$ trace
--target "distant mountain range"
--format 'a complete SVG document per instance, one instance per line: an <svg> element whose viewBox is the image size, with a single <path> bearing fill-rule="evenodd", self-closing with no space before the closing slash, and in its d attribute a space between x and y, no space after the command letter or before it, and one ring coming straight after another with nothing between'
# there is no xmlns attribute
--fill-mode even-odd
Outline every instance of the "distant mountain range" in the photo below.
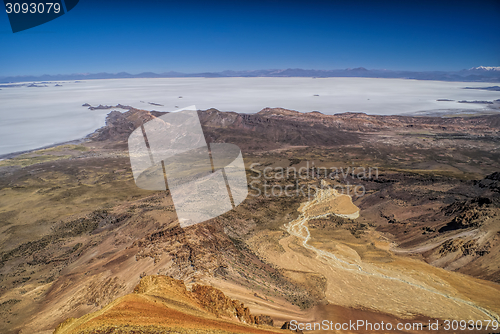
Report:
<svg viewBox="0 0 500 334"><path fill-rule="evenodd" d="M40 81L54 81L77 80L130 78L163 78L186 77L206 77L210 78L231 77L316 77L320 78L333 77L356 77L379 78L398 78L422 80L456 81L479 82L500 82L500 67L490 67L480 66L458 71L400 71L371 69L371 70L362 67L354 68L331 70L283 69L260 70L244 71L234 71L228 70L220 72L184 73L174 71L162 73L145 72L137 74L131 74L126 72L114 73L106 73L106 72L91 74L87 73L83 74L67 74L32 76L14 76L0 77L0 83L6 83Z"/></svg>

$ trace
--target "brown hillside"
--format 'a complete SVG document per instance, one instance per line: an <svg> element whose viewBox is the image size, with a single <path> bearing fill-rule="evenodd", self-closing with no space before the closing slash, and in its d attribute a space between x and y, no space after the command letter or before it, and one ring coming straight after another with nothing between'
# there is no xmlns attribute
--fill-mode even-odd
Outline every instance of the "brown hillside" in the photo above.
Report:
<svg viewBox="0 0 500 334"><path fill-rule="evenodd" d="M54 334L99 333L180 333L280 333L284 332L271 327L255 325L256 319L242 303L226 297L220 290L207 286L195 286L192 292L187 290L182 280L177 280L167 276L144 276L132 293L119 298L96 312L91 313L77 319L73 318L67 319L56 328Z"/></svg>

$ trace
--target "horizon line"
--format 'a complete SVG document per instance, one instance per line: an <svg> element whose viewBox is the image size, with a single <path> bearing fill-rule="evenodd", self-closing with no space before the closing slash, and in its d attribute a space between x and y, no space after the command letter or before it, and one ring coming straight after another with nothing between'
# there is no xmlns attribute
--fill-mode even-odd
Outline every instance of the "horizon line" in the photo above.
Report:
<svg viewBox="0 0 500 334"><path fill-rule="evenodd" d="M169 74L190 75L213 74L221 74L229 72L239 73L266 72L271 72L270 75L274 71L281 72L289 70L310 71L324 72L339 71L369 71L392 72L425 73L452 73L475 70L485 70L492 69L495 71L500 71L500 66L479 66L468 68L463 68L459 70L416 70L398 69L372 68L368 69L360 65L359 67L345 68L323 69L291 67L285 68L273 68L250 70L235 70L229 69L217 71L202 71L188 72L172 70L159 72L157 71L144 71L136 73L126 72L128 71L110 72L103 71L97 72L81 72L49 74L50 73L38 74L0 75L0 79L7 78L34 77L51 76L82 76L106 74L113 75L130 75L135 76L145 74L164 75Z"/></svg>

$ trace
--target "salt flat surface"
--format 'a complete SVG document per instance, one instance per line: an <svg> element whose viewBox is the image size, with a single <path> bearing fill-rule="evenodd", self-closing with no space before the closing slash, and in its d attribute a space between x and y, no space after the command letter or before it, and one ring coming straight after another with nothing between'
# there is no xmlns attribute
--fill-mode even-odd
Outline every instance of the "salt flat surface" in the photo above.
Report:
<svg viewBox="0 0 500 334"><path fill-rule="evenodd" d="M266 107L281 107L303 112L318 111L327 114L339 113L348 111L387 115L439 109L481 109L486 106L479 104L458 104L457 100L492 100L500 98L499 92L481 90L461 89L465 87L482 87L498 85L498 83L486 83L423 81L399 79L353 78L175 78L90 80L75 82L58 82L63 87L55 87L56 82L46 83L47 87L0 87L0 155L8 153L32 149L83 137L104 125L105 116L112 110L90 110L81 106L86 102L94 106L122 104L148 110L169 111L195 104L200 109L216 108L222 111L233 111L245 113L255 113ZM436 99L448 99L456 101L440 102ZM149 104L149 102L164 105L158 106Z"/></svg>

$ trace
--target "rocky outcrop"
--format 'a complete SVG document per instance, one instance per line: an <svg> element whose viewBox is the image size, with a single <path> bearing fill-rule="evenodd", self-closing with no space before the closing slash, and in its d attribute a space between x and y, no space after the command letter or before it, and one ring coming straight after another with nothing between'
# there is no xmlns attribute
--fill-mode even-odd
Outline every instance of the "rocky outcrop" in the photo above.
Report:
<svg viewBox="0 0 500 334"><path fill-rule="evenodd" d="M495 192L500 193L500 172L495 172L491 174L486 176L483 180L477 181L476 184L481 188L488 188L492 191Z"/></svg>
<svg viewBox="0 0 500 334"><path fill-rule="evenodd" d="M476 240L451 239L442 244L439 249L439 253L444 256L450 253L460 252L464 256L470 255L475 256L484 256L490 252L491 245L488 243L480 248Z"/></svg>
<svg viewBox="0 0 500 334"><path fill-rule="evenodd" d="M253 316L248 309L240 302L226 297L223 292L210 286L200 285L193 286L192 291L188 291L183 281L162 275L144 276L135 288L133 293L120 297L98 311L86 315L80 318L70 318L59 324L54 333L59 334L92 333L189 333L275 333L279 332L270 327L253 326L257 324L273 323L269 316Z"/></svg>
<svg viewBox="0 0 500 334"><path fill-rule="evenodd" d="M234 317L238 318L242 322L249 324L255 324L259 322L256 317L251 314L249 309L242 303L236 300L233 300L225 296L223 292L210 286L194 285L192 289L192 293L203 307L208 311L219 317L223 316Z"/></svg>
<svg viewBox="0 0 500 334"><path fill-rule="evenodd" d="M439 229L440 233L453 230L462 229L479 226L480 222L479 219L485 215L485 213L474 208L462 212L459 216L454 218L446 225Z"/></svg>
<svg viewBox="0 0 500 334"><path fill-rule="evenodd" d="M215 316L236 319L247 324L262 324L273 325L273 320L268 316L261 315L257 316L252 315L248 307L239 301L227 297L221 290L205 285L194 284L190 292L188 291L183 281L167 276L159 275L157 276L144 276L134 290L134 293L141 294L145 294L168 299L172 299L201 307Z"/></svg>
<svg viewBox="0 0 500 334"><path fill-rule="evenodd" d="M452 220L438 230L441 233L454 230L471 228L480 226L484 220L490 217L490 213L487 209L489 205L493 203L493 199L483 196L464 201L456 201L442 209L442 212L447 216L455 216Z"/></svg>
<svg viewBox="0 0 500 334"><path fill-rule="evenodd" d="M99 129L89 136L90 139L97 141L108 141L116 143L119 142L126 142L129 136L135 129L151 119L155 118L149 111L141 110L129 107L128 111L123 113L116 110L111 111L106 118L106 125ZM104 106L103 109L107 109Z"/></svg>
<svg viewBox="0 0 500 334"><path fill-rule="evenodd" d="M275 326L274 325L274 321L270 316L266 315L259 315L255 317L255 323L261 325Z"/></svg>
<svg viewBox="0 0 500 334"><path fill-rule="evenodd" d="M497 137L500 120L500 115L493 115L470 117L424 117L368 115L364 113L354 113L350 112L332 115L326 115L319 112L312 112L306 113L280 108L265 108L256 114L241 114L234 112L222 112L214 108L198 112L206 138L208 142L229 142L239 145L241 149L256 150L266 150L290 145L295 146L306 146L329 147L348 144L356 144L363 140L361 134L376 133L384 131L418 130L437 131L437 133L426 135L431 139L484 139ZM94 133L90 138L100 141L108 140L125 142L132 131L139 126L155 117L160 117L164 112L140 110L127 106L100 106L93 109L110 109L114 108L127 109L124 113L114 110L108 115L105 126Z"/></svg>
<svg viewBox="0 0 500 334"><path fill-rule="evenodd" d="M286 321L288 322L286 322L282 325L281 329L286 329L292 331L294 330L290 329L290 322ZM299 329L295 330L294 332L299 333L303 333L303 331L301 330L297 330Z"/></svg>

